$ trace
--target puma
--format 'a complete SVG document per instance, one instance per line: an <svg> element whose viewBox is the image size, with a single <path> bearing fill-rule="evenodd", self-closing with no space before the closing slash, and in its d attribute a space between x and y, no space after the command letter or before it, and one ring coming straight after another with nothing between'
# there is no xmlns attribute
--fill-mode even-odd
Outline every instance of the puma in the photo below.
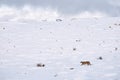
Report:
<svg viewBox="0 0 120 80"><path fill-rule="evenodd" d="M81 61L81 63L80 61L81 65L91 65L90 61Z"/></svg>

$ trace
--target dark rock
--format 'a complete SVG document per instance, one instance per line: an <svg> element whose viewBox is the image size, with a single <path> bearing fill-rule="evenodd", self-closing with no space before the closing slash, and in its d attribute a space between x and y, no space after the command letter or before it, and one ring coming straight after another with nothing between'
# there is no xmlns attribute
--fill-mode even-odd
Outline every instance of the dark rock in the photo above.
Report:
<svg viewBox="0 0 120 80"><path fill-rule="evenodd" d="M76 48L73 48L73 51L76 51Z"/></svg>
<svg viewBox="0 0 120 80"><path fill-rule="evenodd" d="M61 19L56 19L57 22L61 22L63 20Z"/></svg>
<svg viewBox="0 0 120 80"><path fill-rule="evenodd" d="M39 63L38 62L37 67L45 67L45 64Z"/></svg>
<svg viewBox="0 0 120 80"><path fill-rule="evenodd" d="M111 26L108 27L111 28Z"/></svg>
<svg viewBox="0 0 120 80"><path fill-rule="evenodd" d="M102 60L103 58L101 56L97 59Z"/></svg>
<svg viewBox="0 0 120 80"><path fill-rule="evenodd" d="M115 48L115 51L119 50L117 49L119 48Z"/></svg>
<svg viewBox="0 0 120 80"><path fill-rule="evenodd" d="M70 68L70 70L73 70L75 68Z"/></svg>
<svg viewBox="0 0 120 80"><path fill-rule="evenodd" d="M3 27L3 30L5 30L5 27Z"/></svg>
<svg viewBox="0 0 120 80"><path fill-rule="evenodd" d="M57 77L58 75L59 74L55 74L54 77Z"/></svg>

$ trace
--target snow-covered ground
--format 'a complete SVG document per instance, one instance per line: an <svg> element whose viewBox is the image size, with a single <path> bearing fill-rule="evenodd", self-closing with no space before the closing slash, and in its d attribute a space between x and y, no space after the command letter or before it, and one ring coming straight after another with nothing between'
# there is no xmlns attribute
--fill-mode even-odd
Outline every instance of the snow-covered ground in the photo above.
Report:
<svg viewBox="0 0 120 80"><path fill-rule="evenodd" d="M0 22L0 80L120 80L120 18L103 18L99 19L93 18L95 19L74 19L64 20L59 22L55 21L49 22L45 21L37 22ZM90 61L91 65L89 66L80 64L81 61ZM39 67L36 65L40 63L45 64L45 67ZM98 59L100 57L104 58L102 60Z"/></svg>

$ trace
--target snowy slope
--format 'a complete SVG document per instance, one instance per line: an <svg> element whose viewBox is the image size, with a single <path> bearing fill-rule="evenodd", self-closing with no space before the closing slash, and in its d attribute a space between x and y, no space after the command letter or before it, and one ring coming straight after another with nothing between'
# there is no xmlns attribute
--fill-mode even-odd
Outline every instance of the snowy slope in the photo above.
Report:
<svg viewBox="0 0 120 80"><path fill-rule="evenodd" d="M101 19L74 19L64 20L60 22L55 21L51 22L44 21L38 22L32 22L34 23L28 22L23 23L21 22L0 22L0 80L119 80L120 78L120 24L120 18L103 18ZM82 61L90 61L92 65L89 66L85 65L81 66L80 62ZM39 67L36 65L40 63L45 64L45 67ZM100 57L104 58L101 60L97 59Z"/></svg>

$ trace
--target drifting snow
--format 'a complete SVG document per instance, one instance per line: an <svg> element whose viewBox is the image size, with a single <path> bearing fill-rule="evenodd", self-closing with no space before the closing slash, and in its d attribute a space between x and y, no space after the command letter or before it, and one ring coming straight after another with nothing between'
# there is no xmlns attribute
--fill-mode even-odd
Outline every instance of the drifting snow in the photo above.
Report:
<svg viewBox="0 0 120 80"><path fill-rule="evenodd" d="M27 22L25 23L11 22L1 22L0 25L0 79L3 80L119 80L120 76L119 77L120 71L120 34L120 19L118 18L109 18L105 19L78 19L64 20L57 22L58 21L50 22L45 21L41 22L35 22L31 23ZM89 66L80 64L81 61L90 61L91 65ZM43 65L44 63L44 66L40 66Z"/></svg>

